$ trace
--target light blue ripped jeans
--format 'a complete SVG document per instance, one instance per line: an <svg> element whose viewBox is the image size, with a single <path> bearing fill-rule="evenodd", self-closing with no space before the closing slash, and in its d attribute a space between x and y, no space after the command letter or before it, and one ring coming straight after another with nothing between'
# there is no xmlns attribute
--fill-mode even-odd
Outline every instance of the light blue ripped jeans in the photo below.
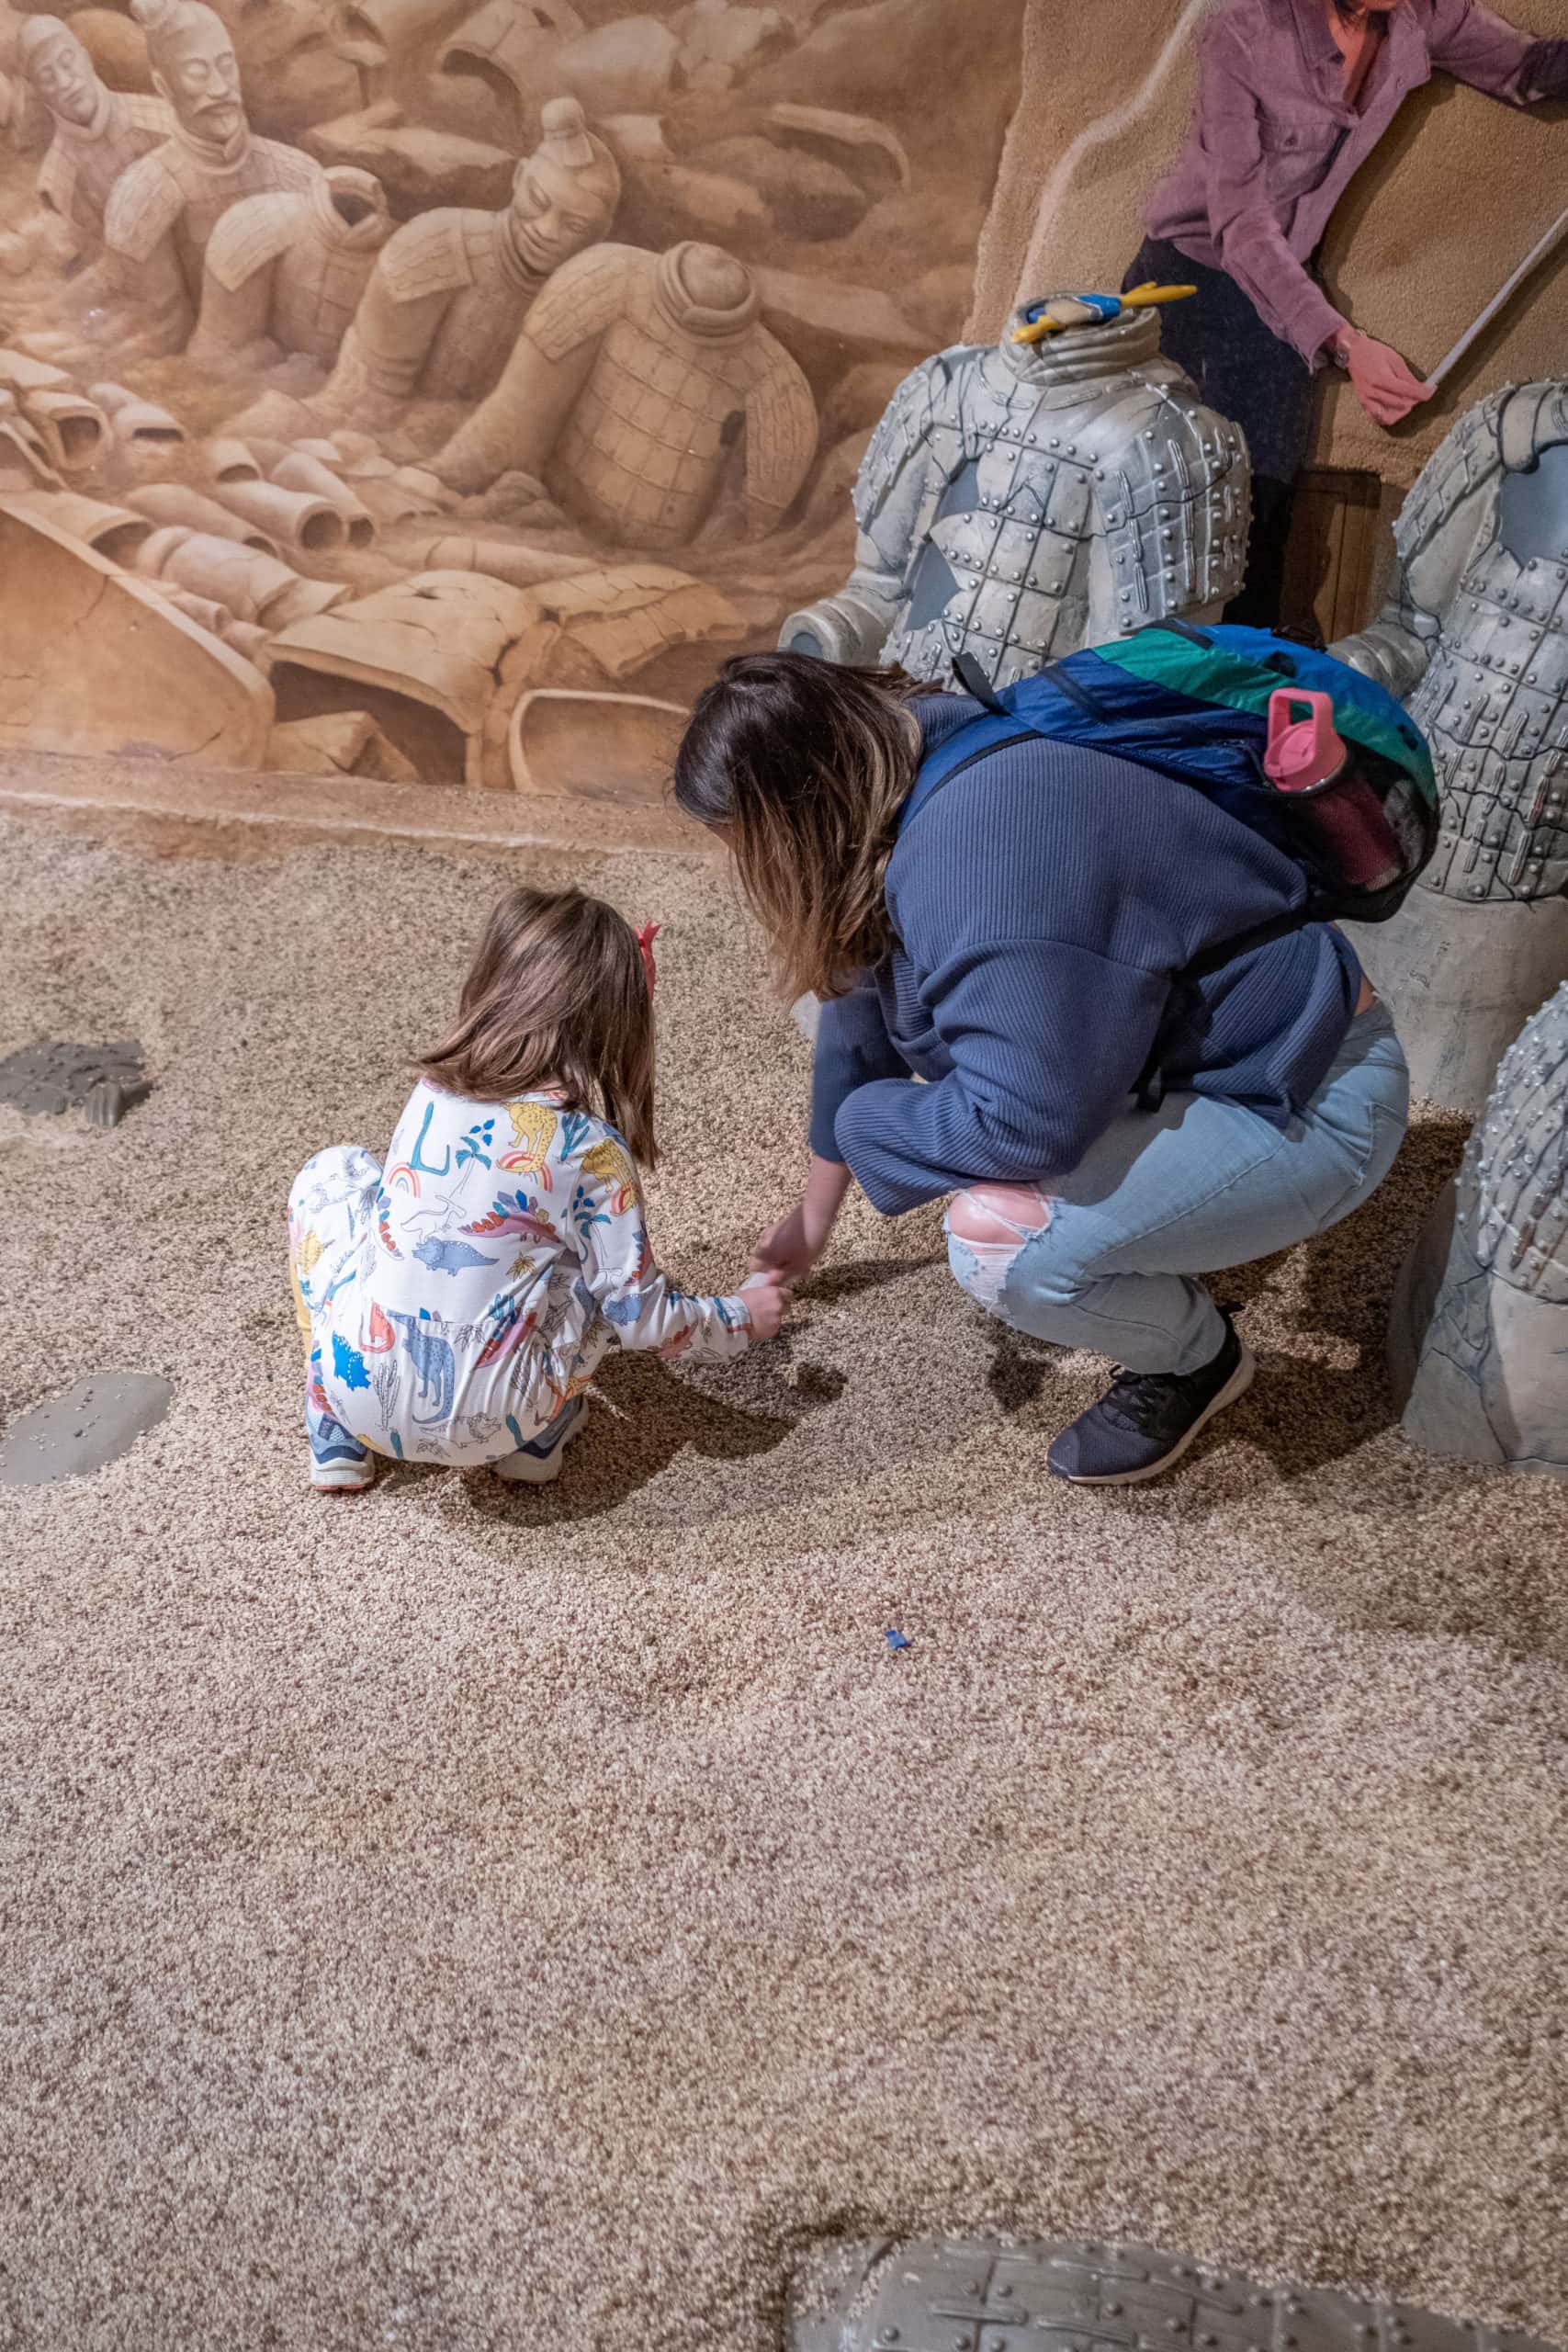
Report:
<svg viewBox="0 0 1568 2352"><path fill-rule="evenodd" d="M953 1196L946 1215L950 1263L956 1280L982 1306L1020 1330L1058 1344L1100 1351L1134 1372L1187 1374L1213 1360L1225 1338L1223 1317L1198 1275L1253 1261L1321 1233L1361 1204L1389 1171L1408 1124L1408 1081L1404 1058L1387 1010L1376 1002L1356 1016L1324 1081L1303 1113L1281 1131L1242 1104L1184 1093L1168 1095L1156 1113L1131 1112L1112 1122L1069 1176L1043 1187L981 1184Z"/></svg>

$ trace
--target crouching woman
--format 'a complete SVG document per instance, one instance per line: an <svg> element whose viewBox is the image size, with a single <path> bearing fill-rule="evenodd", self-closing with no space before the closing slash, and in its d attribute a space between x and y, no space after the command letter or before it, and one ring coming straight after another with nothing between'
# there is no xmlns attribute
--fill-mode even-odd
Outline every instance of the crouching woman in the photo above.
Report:
<svg viewBox="0 0 1568 2352"><path fill-rule="evenodd" d="M731 659L697 703L676 759L678 805L728 842L785 987L821 998L805 1196L758 1244L756 1265L796 1280L820 1257L852 1181L888 1216L946 1194L950 1264L958 1282L987 1309L1021 1331L1115 1359L1106 1393L1052 1442L1052 1473L1080 1483L1127 1484L1158 1476L1252 1380L1253 1358L1201 1278L1321 1233L1364 1201L1391 1167L1407 1124L1407 1079L1401 1047L1343 933L1325 923L1291 930L1196 980L1179 976L1208 949L1303 905L1307 884L1299 864L1201 795L1101 751L1037 737L996 748L953 775L902 821L921 760L981 712L968 697L918 689L897 673L850 669L784 652ZM1138 1080L1156 1066L1164 1087L1157 1108L1139 1108Z"/></svg>

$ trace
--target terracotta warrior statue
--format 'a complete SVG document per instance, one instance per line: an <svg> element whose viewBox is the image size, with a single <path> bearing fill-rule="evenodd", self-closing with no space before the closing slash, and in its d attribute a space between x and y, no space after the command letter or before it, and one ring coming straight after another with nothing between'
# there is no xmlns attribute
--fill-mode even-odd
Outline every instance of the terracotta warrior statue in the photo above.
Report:
<svg viewBox="0 0 1568 2352"><path fill-rule="evenodd" d="M332 367L393 226L384 188L374 175L351 166L332 166L307 189L246 198L224 213L207 245L198 324L189 347L194 356L254 365L286 353L303 353Z"/></svg>
<svg viewBox="0 0 1568 2352"><path fill-rule="evenodd" d="M1568 972L1568 387L1565 380L1506 387L1490 395L1456 424L1416 480L1396 523L1397 585L1378 620L1331 650L1401 695L1429 744L1441 796L1442 831L1438 854L1398 916L1383 926L1356 929L1357 954L1395 1012L1416 1094L1473 1115L1484 1101L1498 1057L1527 1015Z"/></svg>
<svg viewBox="0 0 1568 2352"><path fill-rule="evenodd" d="M438 208L397 228L376 263L322 404L345 418L364 413L366 402L400 405L413 397L474 401L494 387L532 304L552 272L608 232L620 197L620 175L609 149L588 130L581 106L574 98L557 98L543 108L541 142L517 167L510 206L502 212Z"/></svg>
<svg viewBox="0 0 1568 2352"><path fill-rule="evenodd" d="M1396 1392L1405 1399L1403 1427L1416 1443L1461 1459L1541 1472L1568 1481L1568 983L1533 1015L1504 1058L1483 1113L1471 1137L1458 1178L1447 1189L1401 1275L1391 1318L1389 1354Z"/></svg>
<svg viewBox="0 0 1568 2352"><path fill-rule="evenodd" d="M952 348L921 364L896 391L863 458L853 495L859 533L855 566L842 589L788 617L779 644L840 662L896 662L919 677L947 683L956 654L969 652L998 686L1038 672L1052 659L1176 615L1195 623L1216 619L1242 582L1249 518L1249 463L1239 429L1205 406L1181 368L1161 356L1158 310L1118 306L1112 298L1052 297L1020 312L1020 334L1042 313L1068 322L1040 339Z"/></svg>
<svg viewBox="0 0 1568 2352"><path fill-rule="evenodd" d="M321 177L321 167L294 147L253 136L247 121L233 45L220 17L198 0L138 0L155 90L173 107L176 120L173 138L130 166L113 191L105 218L106 243L119 263L123 283L147 305L153 337L165 350L183 348L197 314L207 246L219 221L231 206L250 196L309 190Z"/></svg>
<svg viewBox="0 0 1568 2352"><path fill-rule="evenodd" d="M126 169L174 134L174 112L160 97L110 90L103 84L89 55L65 24L51 16L21 18L17 37L18 62L28 83L49 110L53 132L38 176L39 201L74 227L85 247L101 243L106 208L115 186Z"/></svg>
<svg viewBox="0 0 1568 2352"><path fill-rule="evenodd" d="M432 462L437 479L458 492L480 492L511 470L541 480L553 498L600 537L630 548L672 549L688 546L731 491L739 527L753 538L777 524L803 484L817 446L818 420L811 390L796 363L759 321L759 291L741 263L714 246L682 243L660 255L626 245L606 243L566 265L539 297L496 388Z"/></svg>

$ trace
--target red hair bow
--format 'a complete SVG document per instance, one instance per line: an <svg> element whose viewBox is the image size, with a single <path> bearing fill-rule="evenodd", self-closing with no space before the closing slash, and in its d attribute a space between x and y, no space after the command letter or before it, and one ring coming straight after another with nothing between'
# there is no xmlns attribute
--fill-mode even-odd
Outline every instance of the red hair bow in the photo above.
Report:
<svg viewBox="0 0 1568 2352"><path fill-rule="evenodd" d="M653 949L653 944L662 926L657 922L649 922L636 933L642 958L649 997L653 996L657 977L657 970Z"/></svg>

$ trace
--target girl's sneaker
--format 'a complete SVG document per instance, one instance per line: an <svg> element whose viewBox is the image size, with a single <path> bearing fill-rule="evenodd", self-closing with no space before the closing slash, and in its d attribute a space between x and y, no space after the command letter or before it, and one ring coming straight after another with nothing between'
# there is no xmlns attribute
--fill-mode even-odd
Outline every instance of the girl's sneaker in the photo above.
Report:
<svg viewBox="0 0 1568 2352"><path fill-rule="evenodd" d="M364 1490L372 1484L376 1476L375 1458L367 1452L358 1460L344 1455L325 1462L311 1460L311 1487L317 1492L348 1492Z"/></svg>
<svg viewBox="0 0 1568 2352"><path fill-rule="evenodd" d="M581 1429L586 1411L586 1398L578 1396L566 1406L536 1441L490 1464L496 1475L508 1482L541 1485L554 1482L558 1477L565 1449Z"/></svg>

